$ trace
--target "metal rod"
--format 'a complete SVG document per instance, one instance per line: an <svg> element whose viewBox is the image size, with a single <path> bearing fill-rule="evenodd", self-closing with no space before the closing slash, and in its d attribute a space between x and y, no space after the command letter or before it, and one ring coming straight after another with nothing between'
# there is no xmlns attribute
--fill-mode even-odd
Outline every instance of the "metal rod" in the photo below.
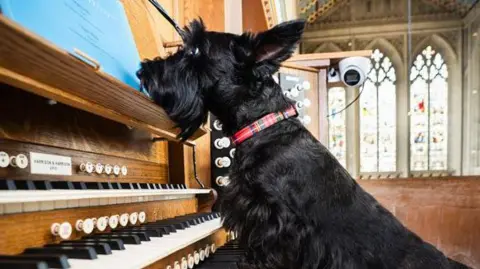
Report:
<svg viewBox="0 0 480 269"><path fill-rule="evenodd" d="M183 38L184 34L184 32L179 26L173 18L169 16L165 9L155 0L149 0L149 1L162 15L175 29L182 38Z"/></svg>

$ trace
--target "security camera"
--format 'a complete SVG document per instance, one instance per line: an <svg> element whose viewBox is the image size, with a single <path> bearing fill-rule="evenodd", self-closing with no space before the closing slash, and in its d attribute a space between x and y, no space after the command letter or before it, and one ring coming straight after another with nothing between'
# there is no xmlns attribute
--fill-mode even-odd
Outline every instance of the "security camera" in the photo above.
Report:
<svg viewBox="0 0 480 269"><path fill-rule="evenodd" d="M344 84L350 87L357 87L362 85L366 79L369 69L370 59L365 57L351 57L343 59L339 62L339 66L340 78Z"/></svg>

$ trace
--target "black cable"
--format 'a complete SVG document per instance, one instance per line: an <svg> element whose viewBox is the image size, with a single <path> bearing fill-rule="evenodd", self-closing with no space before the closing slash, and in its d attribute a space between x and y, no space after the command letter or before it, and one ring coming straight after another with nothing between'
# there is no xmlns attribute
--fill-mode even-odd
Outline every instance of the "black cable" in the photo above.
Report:
<svg viewBox="0 0 480 269"><path fill-rule="evenodd" d="M182 38L184 36L184 32L183 31L175 21L172 17L170 17L164 8L155 0L149 0L149 1L162 15L175 29L179 34Z"/></svg>
<svg viewBox="0 0 480 269"><path fill-rule="evenodd" d="M203 183L202 183L198 177L196 163L196 146L194 145L190 146L194 149L192 150L193 160L193 165L194 173L194 177L197 182L201 187L203 189L205 189L205 187Z"/></svg>
<svg viewBox="0 0 480 269"><path fill-rule="evenodd" d="M337 112L333 113L329 115L327 115L327 118L334 116L346 110L347 109L354 103L359 99L364 89L364 86L365 82L364 82L361 87L361 89L359 93L353 101L352 101L341 110Z"/></svg>

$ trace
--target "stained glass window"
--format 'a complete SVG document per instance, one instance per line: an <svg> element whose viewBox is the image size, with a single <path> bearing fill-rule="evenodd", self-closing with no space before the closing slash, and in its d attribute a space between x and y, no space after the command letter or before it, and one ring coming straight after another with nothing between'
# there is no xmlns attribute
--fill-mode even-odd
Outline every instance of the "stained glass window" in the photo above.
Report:
<svg viewBox="0 0 480 269"><path fill-rule="evenodd" d="M341 110L345 108L346 104L346 93L344 87L335 87L328 90L328 100L329 122L329 149L331 152L344 167L346 167L346 120L345 111L338 113Z"/></svg>
<svg viewBox="0 0 480 269"><path fill-rule="evenodd" d="M443 170L447 170L447 153L448 149L447 138L448 118L447 113L448 101L447 97L448 93L448 72L446 64L441 54L434 50L431 46L427 46L422 52L417 55L410 71L410 151L411 159L410 168L412 171Z"/></svg>
<svg viewBox="0 0 480 269"><path fill-rule="evenodd" d="M390 172L396 170L396 85L395 87L396 77L395 70L390 59L378 49L375 49L371 58L371 65L367 80L363 86L363 91L360 97L360 171L364 173L373 172Z"/></svg>

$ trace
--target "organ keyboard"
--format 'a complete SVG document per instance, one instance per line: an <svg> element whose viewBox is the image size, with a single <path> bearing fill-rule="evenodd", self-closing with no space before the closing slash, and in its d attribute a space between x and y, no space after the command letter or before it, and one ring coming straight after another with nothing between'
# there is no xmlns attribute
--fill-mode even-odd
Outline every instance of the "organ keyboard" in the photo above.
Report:
<svg viewBox="0 0 480 269"><path fill-rule="evenodd" d="M28 248L21 254L13 256L0 256L0 268L14 268L51 268L87 268L91 269L100 268L116 268L127 269L142 268L183 248L190 244L208 236L221 228L221 221L218 213L196 213L147 223L137 226L125 227L105 233L94 234L85 236L77 240L67 240L54 244L47 244L42 247ZM215 248L214 244L205 246L204 251L208 252Z"/></svg>
<svg viewBox="0 0 480 269"><path fill-rule="evenodd" d="M160 107L134 89L110 77L100 70L95 69L0 14L0 50L4 52L0 58L0 232L0 269L43 268L79 268L180 269L200 266L215 249L226 242L227 237L218 214L210 213L215 200L210 187L209 139L198 139L207 132L203 127L186 143L196 145L198 165L193 162L191 152L175 139L178 131ZM142 58L148 58L161 55L163 46L150 41L158 40L158 28L145 8L148 1L122 1ZM156 29L150 33L144 29Z"/></svg>

